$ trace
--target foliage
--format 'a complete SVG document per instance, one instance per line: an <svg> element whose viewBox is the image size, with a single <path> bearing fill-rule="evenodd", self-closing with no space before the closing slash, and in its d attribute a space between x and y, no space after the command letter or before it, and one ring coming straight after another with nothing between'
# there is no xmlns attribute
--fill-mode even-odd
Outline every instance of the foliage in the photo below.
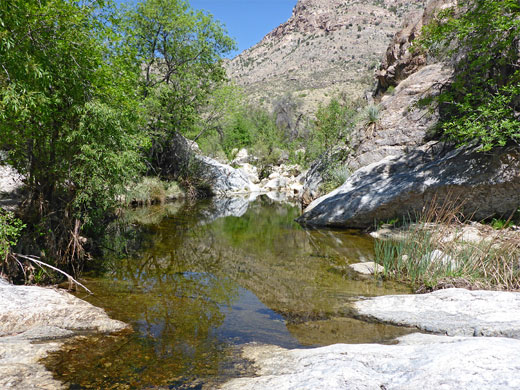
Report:
<svg viewBox="0 0 520 390"><path fill-rule="evenodd" d="M8 256L11 252L11 248L16 245L17 241L22 229L25 227L19 219L15 218L13 214L9 212L7 212L0 208L0 263L6 261Z"/></svg>
<svg viewBox="0 0 520 390"><path fill-rule="evenodd" d="M379 121L380 117L380 107L377 105L372 104L367 106L365 110L366 122L367 125L373 125L377 123Z"/></svg>
<svg viewBox="0 0 520 390"><path fill-rule="evenodd" d="M109 27L115 20L110 15L110 9L101 7L102 1L85 2L62 0L8 0L0 3L0 148L8 150L10 163L25 176L30 198L25 207L24 220L37 236L38 245L43 245L47 257L57 262L69 262L81 253L79 233L93 234L103 229L103 217L114 203L116 194L123 190L126 183L140 168L138 149L143 141L137 129L134 76L114 46L109 48L109 41L116 42L117 38Z"/></svg>
<svg viewBox="0 0 520 390"><path fill-rule="evenodd" d="M221 65L220 56L234 48L234 41L227 36L224 27L205 12L192 10L187 2L180 0L145 0L125 13L124 33L130 53L136 57L132 61L137 64L143 64L139 90L144 101L146 128L152 139L152 146L147 157L155 173L164 176L174 175L176 167L169 158L176 139L173 134L193 131L200 116L200 109L207 101L210 93L226 79L225 71Z"/></svg>
<svg viewBox="0 0 520 390"><path fill-rule="evenodd" d="M176 182L165 182L156 177L144 177L139 182L132 184L130 189L125 196L125 205L139 205L162 204L169 200L182 198L184 195L182 191Z"/></svg>
<svg viewBox="0 0 520 390"><path fill-rule="evenodd" d="M320 105L316 113L315 130L316 135L325 149L330 149L335 145L348 143L350 135L355 123L354 119L355 115L355 111L350 105L345 102L340 102L339 100L334 98L325 106Z"/></svg>
<svg viewBox="0 0 520 390"><path fill-rule="evenodd" d="M460 0L457 7L450 8L440 12L435 20L424 28L420 44L434 54L453 56L456 63L456 73L453 83L442 91L437 100L441 106L443 117L441 128L445 136L459 145L477 143L483 152L498 146L503 146L512 141L518 144L520 140L520 123L519 119L520 103L520 46L520 4L515 0Z"/></svg>

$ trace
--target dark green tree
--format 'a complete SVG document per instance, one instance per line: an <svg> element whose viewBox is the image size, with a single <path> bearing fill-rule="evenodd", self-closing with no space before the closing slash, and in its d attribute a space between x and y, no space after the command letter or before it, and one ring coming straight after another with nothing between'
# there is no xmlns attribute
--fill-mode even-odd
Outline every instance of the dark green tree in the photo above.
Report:
<svg viewBox="0 0 520 390"><path fill-rule="evenodd" d="M116 197L140 168L139 148L145 139L138 132L136 109L136 84L135 73L118 54L113 27L115 21L104 1L48 0L1 0L0 5L0 147L8 152L8 160L25 178L29 197L22 208L24 221L37 238L33 248L42 247L48 261L68 264L73 271L77 270L85 253L82 236L92 236L103 231L105 214L114 204Z"/></svg>

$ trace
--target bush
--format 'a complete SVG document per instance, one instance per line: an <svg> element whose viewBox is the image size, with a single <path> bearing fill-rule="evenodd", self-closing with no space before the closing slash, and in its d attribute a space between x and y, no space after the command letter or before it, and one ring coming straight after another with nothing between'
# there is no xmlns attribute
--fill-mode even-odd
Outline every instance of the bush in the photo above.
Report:
<svg viewBox="0 0 520 390"><path fill-rule="evenodd" d="M498 146L503 146L510 142L520 144L520 122L518 114L520 110L520 72L519 68L520 54L518 48L520 33L520 4L515 0L460 0L457 7L450 8L440 12L430 24L424 27L419 44L435 55L452 56L456 61L456 73L452 84L443 89L435 101L440 105L442 117L439 128L444 137L461 145L477 143L484 152Z"/></svg>

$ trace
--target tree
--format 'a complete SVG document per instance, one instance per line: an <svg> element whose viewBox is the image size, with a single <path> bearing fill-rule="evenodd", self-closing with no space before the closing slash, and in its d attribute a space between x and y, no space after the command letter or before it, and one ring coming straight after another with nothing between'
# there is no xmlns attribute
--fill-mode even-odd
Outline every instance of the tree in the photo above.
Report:
<svg viewBox="0 0 520 390"><path fill-rule="evenodd" d="M456 73L452 84L443 90L436 101L440 104L442 115L441 127L444 136L460 145L477 142L483 152L498 146L503 146L510 142L520 143L520 5L519 0L460 0L457 7L447 9L439 13L434 21L425 27L421 36L420 44L434 54L452 56L456 65Z"/></svg>
<svg viewBox="0 0 520 390"><path fill-rule="evenodd" d="M138 131L136 111L136 76L118 53L113 27L115 20L103 1L53 0L3 0L0 5L0 147L9 151L9 162L25 176L29 197L23 209L24 220L38 239L34 247L42 246L49 261L67 263L72 271L77 271L84 256L82 236L91 236L103 230L106 213L114 204L116 196L139 170L140 164L138 149L145 141Z"/></svg>
<svg viewBox="0 0 520 390"><path fill-rule="evenodd" d="M148 156L151 168L160 174L167 177L172 176L179 167L175 166L176 161L169 158L174 154L176 133L186 134L194 129L199 118L201 107L206 103L211 92L227 78L219 57L234 48L234 41L227 36L224 27L209 15L202 12L192 10L187 2L180 0L147 0L137 4L136 8L129 10L125 18L125 33L129 47L134 48L135 62L141 64L141 73L140 92L144 102L147 123L146 128L152 139L152 144Z"/></svg>

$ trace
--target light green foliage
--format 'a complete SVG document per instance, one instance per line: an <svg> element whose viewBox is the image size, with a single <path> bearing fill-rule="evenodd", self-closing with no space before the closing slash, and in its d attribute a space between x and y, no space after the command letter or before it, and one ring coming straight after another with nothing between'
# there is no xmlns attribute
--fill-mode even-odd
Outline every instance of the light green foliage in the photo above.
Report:
<svg viewBox="0 0 520 390"><path fill-rule="evenodd" d="M483 152L498 146L503 146L511 141L520 143L520 123L518 113L520 109L520 61L520 52L518 46L520 38L520 3L516 0L461 0L457 7L442 11L432 23L424 28L420 44L434 54L457 56L456 73L453 84L442 92L436 101L441 105L443 117L441 128L444 135L459 145L477 142Z"/></svg>
<svg viewBox="0 0 520 390"><path fill-rule="evenodd" d="M135 98L135 78L117 50L117 36L107 27L116 22L108 8L101 8L102 2L87 2L60 0L7 0L0 2L0 147L9 151L9 162L26 177L29 195L24 217L34 230L45 232L47 255L57 260L67 256L63 250L69 239L64 237L74 230L75 220L79 221L83 232L102 230L102 219L129 178L135 175L140 167L138 149L144 142L138 131Z"/></svg>
<svg viewBox="0 0 520 390"><path fill-rule="evenodd" d="M175 140L174 133L188 134L193 133L200 118L201 107L207 104L211 93L226 79L225 71L221 65L220 56L234 48L234 43L221 24L213 19L211 15L191 9L187 2L180 0L147 0L137 4L135 8L128 10L125 15L124 32L128 47L133 48L134 62L141 65L140 93L144 99L145 115L148 131L152 138L152 147L147 157L157 173L169 176L175 168L169 158L172 154Z"/></svg>
<svg viewBox="0 0 520 390"><path fill-rule="evenodd" d="M327 149L329 149L338 144L344 144L349 141L350 133L354 126L355 111L345 102L340 103L340 101L336 99L332 99L327 106L320 105L316 113L315 130L317 136L320 140L322 145Z"/></svg>
<svg viewBox="0 0 520 390"><path fill-rule="evenodd" d="M374 125L379 121L380 117L380 108L378 105L370 104L365 109L365 114L366 118L365 118L367 126L368 125Z"/></svg>
<svg viewBox="0 0 520 390"><path fill-rule="evenodd" d="M145 177L137 183L132 184L128 192L125 196L125 204L130 205L130 204L139 205L162 204L169 200L182 198L184 195L182 191L176 182L165 182L156 177Z"/></svg>
<svg viewBox="0 0 520 390"><path fill-rule="evenodd" d="M20 220L14 217L12 213L4 211L3 209L0 209L0 263L6 260L9 254L11 249L16 243L21 231L25 227Z"/></svg>

